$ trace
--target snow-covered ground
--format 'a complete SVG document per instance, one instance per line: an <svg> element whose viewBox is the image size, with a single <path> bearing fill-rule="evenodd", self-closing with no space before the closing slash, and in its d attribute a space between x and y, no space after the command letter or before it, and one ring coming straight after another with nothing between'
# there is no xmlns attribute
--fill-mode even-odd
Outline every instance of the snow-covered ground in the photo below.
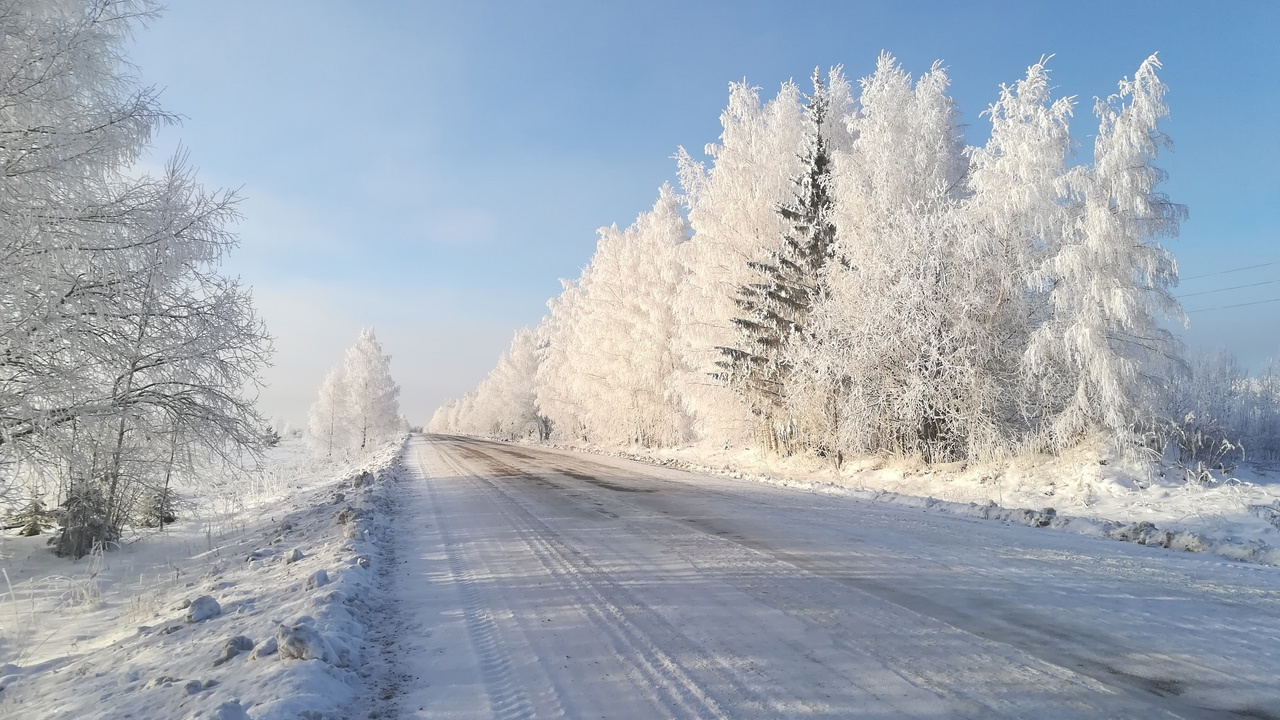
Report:
<svg viewBox="0 0 1280 720"><path fill-rule="evenodd" d="M287 440L269 454L264 472L185 490L197 509L163 530L131 534L115 549L74 562L51 555L43 536L0 538L0 714L7 718L299 718L343 717L364 681L358 676L365 639L365 620L381 557L379 508L397 471L401 442L356 465L317 465L308 461L300 441Z"/></svg>
<svg viewBox="0 0 1280 720"><path fill-rule="evenodd" d="M397 659L396 674L378 711L402 717L447 718L583 717L644 718L853 717L866 718L1280 718L1280 604L1280 574L1274 568L942 513L712 476L561 450L440 437L414 440L394 522L420 531L402 534L382 626L400 629L386 651Z"/></svg>
<svg viewBox="0 0 1280 720"><path fill-rule="evenodd" d="M724 474L750 474L749 456L711 458L712 476L623 458L462 438L414 437L357 467L310 466L296 442L277 449L268 475L204 490L206 512L77 564L52 557L39 538L4 538L0 565L0 718L470 718L1023 717L1280 718L1280 571L1261 564L1115 542L1064 532L1045 532L975 501L1026 498L1058 468L1027 466L1024 485L1008 469L994 499L978 468L865 467L849 474L900 482L892 491L936 495L932 481L955 493L945 502L867 491L819 466L771 467L745 481ZM1095 477L1058 479L1060 507L1124 510L1096 488L1132 482L1107 465ZM950 483L926 478L947 469Z"/></svg>
<svg viewBox="0 0 1280 720"><path fill-rule="evenodd" d="M1236 560L1280 566L1280 468L1244 464L1205 483L1188 481L1178 469L1136 463L1082 449L1060 456L1023 456L1008 461L979 464L958 463L929 465L917 460L878 456L855 459L836 471L830 461L804 454L782 459L753 450L696 446L673 449L619 451L613 448L588 446L571 448L707 473L863 499L924 507L940 512L1015 522L1075 533L1214 554Z"/></svg>

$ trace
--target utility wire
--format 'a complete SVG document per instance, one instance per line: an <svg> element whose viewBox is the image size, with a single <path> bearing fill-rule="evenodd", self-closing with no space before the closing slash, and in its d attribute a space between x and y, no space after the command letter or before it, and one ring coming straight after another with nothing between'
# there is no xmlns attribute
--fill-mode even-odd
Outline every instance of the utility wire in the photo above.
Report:
<svg viewBox="0 0 1280 720"><path fill-rule="evenodd" d="M1180 298L1185 298L1217 293L1233 290L1272 284L1278 282L1275 280L1266 281L1228 287L1212 290L1203 291L1174 296Z"/></svg>
<svg viewBox="0 0 1280 720"><path fill-rule="evenodd" d="M1280 265L1280 261L1273 261L1265 263L1242 267L1230 269L1193 276L1180 278L1181 281L1191 280L1214 276L1275 265Z"/></svg>
<svg viewBox="0 0 1280 720"><path fill-rule="evenodd" d="M1269 303L1280 302L1280 297L1266 300L1234 304L1230 305L1199 309L1195 310L1187 311L1187 314L1242 307Z"/></svg>

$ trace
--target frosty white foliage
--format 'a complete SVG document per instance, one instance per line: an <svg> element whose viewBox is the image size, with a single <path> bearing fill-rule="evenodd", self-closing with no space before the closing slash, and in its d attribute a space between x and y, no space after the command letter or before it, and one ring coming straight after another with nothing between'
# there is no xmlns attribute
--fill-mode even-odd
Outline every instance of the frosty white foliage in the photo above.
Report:
<svg viewBox="0 0 1280 720"><path fill-rule="evenodd" d="M1166 378L1179 350L1173 336L1157 323L1160 315L1182 319L1180 307L1167 290L1178 280L1175 259L1156 242L1158 237L1175 235L1185 211L1155 189L1164 173L1152 165L1160 146L1168 141L1158 130L1158 120L1169 113L1162 99L1166 88L1155 75L1161 64L1154 55L1143 62L1133 80L1121 80L1118 93L1096 103L1095 110L1100 122L1092 167L1078 167L1066 178L1075 203L1061 247L1033 278L1050 291L1050 320L1035 330L1026 361L1032 375L1065 377L1060 392L1065 395L1051 427L1056 444L1071 444L1092 430L1101 430L1114 437L1124 437L1139 419L1146 395Z"/></svg>
<svg viewBox="0 0 1280 720"><path fill-rule="evenodd" d="M400 433L404 424L399 412L398 398L400 389L390 374L390 357L384 354L372 328L363 328L354 346L347 350L342 366L330 371L320 389L318 398L309 411L308 443L314 453L329 456L338 453L359 453L376 446Z"/></svg>
<svg viewBox="0 0 1280 720"><path fill-rule="evenodd" d="M509 351L503 355L497 366L474 391L459 401L448 404L438 409L428 426L433 432L457 432L498 437L506 439L546 439L548 430L544 419L539 413L535 401L535 377L538 370L538 355L542 345L540 332L522 329L514 337Z"/></svg>
<svg viewBox="0 0 1280 720"><path fill-rule="evenodd" d="M746 82L731 84L720 143L707 146L707 165L680 148L675 157L683 198L664 187L654 208L625 231L606 228L590 265L554 299L540 328L518 335L512 349L477 390L437 411L432 429L520 438L535 437L616 445L755 444L765 451L802 449L830 457L885 451L937 460L998 457L1028 450L1061 450L1099 436L1123 451L1151 451L1189 434L1212 435L1195 417L1220 416L1261 447L1280 448L1271 380L1180 378L1180 347L1159 321L1182 316L1168 289L1177 279L1176 263L1157 241L1175 234L1184 211L1157 190L1163 175L1152 163L1165 140L1157 124L1168 113L1154 55L1094 109L1100 121L1091 164L1072 167L1070 129L1074 100L1052 96L1046 57L1033 65L984 114L992 128L983 147L966 147L944 67L938 62L916 79L885 53L857 94L836 67L825 82L829 109L819 132L832 154L828 204L796 212L797 188L814 187L816 146L804 98L790 81L766 104ZM824 216L834 221L834 244L814 281L780 248L822 225ZM1201 398L1205 384L1233 388L1227 403ZM1248 416L1238 404L1255 401L1273 409ZM758 365L761 382L731 382ZM687 227L676 201L687 207Z"/></svg>
<svg viewBox="0 0 1280 720"><path fill-rule="evenodd" d="M109 540L132 517L142 498L213 458L231 460L260 443L264 423L241 391L253 388L270 352L270 344L244 287L220 274L220 262L237 240L225 227L237 218L235 196L201 188L180 151L159 176L131 174L157 127L173 119L160 108L152 91L138 86L121 53L129 35L156 12L149 1L92 0L41 2L22 0L0 6L0 104L5 110L0 125L0 331L0 461L17 461L19 479L51 478L69 511L58 551L79 556L95 541Z"/></svg>
<svg viewBox="0 0 1280 720"><path fill-rule="evenodd" d="M740 287L757 279L748 263L763 260L788 228L776 208L792 198L792 180L800 171L806 131L800 91L794 83L785 83L775 98L762 105L757 89L743 82L730 85L729 105L721 116L723 130L719 143L706 146L714 165L706 171L682 150L679 154L681 182L685 192L693 238L680 249L687 274L671 301L677 323L676 356L679 363L673 383L690 414L697 437L740 441L752 437L752 420L747 406L725 383L712 379L723 356L718 348L734 346L738 333L733 321L740 313L735 300Z"/></svg>
<svg viewBox="0 0 1280 720"><path fill-rule="evenodd" d="M863 80L860 112L848 120L855 139L848 151L835 154L834 183L837 263L830 264L825 297L815 306L807 341L793 346L793 363L809 383L799 385L793 400L797 414L826 412L819 424L834 428L837 446L858 450L885 448L899 451L950 454L956 439L951 419L960 414L958 392L967 369L957 356L963 349L955 335L953 317L959 310L951 283L957 276L955 215L965 171L964 150L953 103L945 93L949 80L939 64L915 82L889 55L881 55L875 75Z"/></svg>
<svg viewBox="0 0 1280 720"><path fill-rule="evenodd" d="M538 377L538 400L553 428L592 441L613 444L669 445L682 439L685 425L672 384L676 364L672 342L677 324L669 302L683 274L676 250L687 240L688 230L673 189L664 185L652 210L639 216L634 224L622 232L615 226L601 229L596 253L580 281L567 289L565 301L555 305L547 329L549 347L554 348Z"/></svg>
<svg viewBox="0 0 1280 720"><path fill-rule="evenodd" d="M321 385L317 401L311 406L308 416L308 432L306 438L309 446L314 453L330 457L335 451L349 446L351 436L350 419L346 413L346 399L349 391L341 368L334 368L329 371Z"/></svg>

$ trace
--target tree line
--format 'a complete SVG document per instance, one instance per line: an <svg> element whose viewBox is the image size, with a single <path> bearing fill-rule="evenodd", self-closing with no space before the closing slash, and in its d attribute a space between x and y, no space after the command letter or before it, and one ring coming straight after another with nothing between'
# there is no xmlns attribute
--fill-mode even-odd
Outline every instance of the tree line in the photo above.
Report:
<svg viewBox="0 0 1280 720"><path fill-rule="evenodd" d="M654 207L626 229L602 228L594 257L577 280L566 283L539 327L517 333L510 349L474 391L438 409L430 426L436 431L620 445L744 444L783 454L811 452L834 459L876 451L919 456L930 462L998 458L1026 452L1053 452L1102 439L1126 454L1178 453L1186 463L1224 463L1246 444L1280 459L1280 374L1251 379L1226 359L1189 361L1173 329L1186 318L1171 290L1177 283L1177 262L1160 241L1175 236L1187 210L1163 194L1157 157L1170 142L1159 126L1168 113L1158 57L1151 56L1108 97L1095 100L1091 163L1079 157L1069 132L1077 101L1052 95L1046 58L1033 65L983 113L991 134L982 147L966 146L946 71L939 62L917 79L883 53L874 72L853 87L839 67L813 75L810 93L789 81L767 102L747 83L731 83L720 142L706 146L706 161L677 150L678 190L664 184Z"/></svg>
<svg viewBox="0 0 1280 720"><path fill-rule="evenodd" d="M61 526L54 545L59 553L77 557L118 538L124 525L172 519L172 485L215 460L239 466L261 448L266 426L251 397L271 353L271 340L255 311L248 288L220 271L221 262L238 242L229 227L238 217L235 193L203 188L181 150L156 174L137 169L157 129L177 120L160 106L155 90L141 85L122 54L131 34L156 15L156 5L146 0L15 0L0 8L0 338L0 501L22 505L28 531L38 532L46 519Z"/></svg>

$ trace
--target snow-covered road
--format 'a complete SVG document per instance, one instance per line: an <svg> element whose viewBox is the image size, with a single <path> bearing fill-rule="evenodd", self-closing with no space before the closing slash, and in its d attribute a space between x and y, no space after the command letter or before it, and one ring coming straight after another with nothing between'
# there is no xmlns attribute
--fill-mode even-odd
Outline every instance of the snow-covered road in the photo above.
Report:
<svg viewBox="0 0 1280 720"><path fill-rule="evenodd" d="M414 437L407 466L416 473L402 486L394 523L399 529L385 628L394 673L384 680L382 699L406 718L722 718L793 717L1280 718L1280 570L1213 558L682 472L609 458L451 437Z"/></svg>

